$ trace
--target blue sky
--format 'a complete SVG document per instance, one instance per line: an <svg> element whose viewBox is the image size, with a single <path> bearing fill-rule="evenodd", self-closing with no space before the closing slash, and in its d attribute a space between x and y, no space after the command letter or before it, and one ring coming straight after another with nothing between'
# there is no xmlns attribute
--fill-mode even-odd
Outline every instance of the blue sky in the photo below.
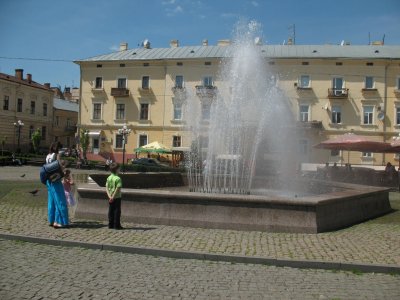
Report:
<svg viewBox="0 0 400 300"><path fill-rule="evenodd" d="M400 0L337 0L333 1L313 0L243 0L239 1L229 0L68 0L0 0L0 57L12 57L74 60L111 52L115 50L122 41L128 42L130 48L136 47L146 38L150 40L152 47L169 47L170 39L178 39L181 45L199 45L203 39L208 39L211 45L216 44L217 40L231 37L234 24L242 17L259 21L263 29L263 40L268 44L281 44L290 34L288 27L292 24L296 25L296 44L321 44L330 43L337 44L344 40L349 41L353 44L367 44L369 31L372 40L381 40L385 33L385 43L389 45L400 45ZM23 68L26 73L33 73L33 80L42 83L50 81L52 85L69 86L79 86L79 67L71 62L37 61L0 58L0 72L14 74L14 69Z"/></svg>

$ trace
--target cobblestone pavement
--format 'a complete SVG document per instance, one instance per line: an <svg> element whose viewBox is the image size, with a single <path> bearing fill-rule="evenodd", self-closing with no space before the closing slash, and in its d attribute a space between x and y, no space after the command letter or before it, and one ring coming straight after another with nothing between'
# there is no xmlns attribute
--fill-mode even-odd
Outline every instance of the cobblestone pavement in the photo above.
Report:
<svg viewBox="0 0 400 300"><path fill-rule="evenodd" d="M77 248L60 247L11 241L0 240L0 255L3 259L0 268L0 298L4 300L15 299L400 299L400 276L368 273L364 274L357 273L272 267L272 266L174 259Z"/></svg>

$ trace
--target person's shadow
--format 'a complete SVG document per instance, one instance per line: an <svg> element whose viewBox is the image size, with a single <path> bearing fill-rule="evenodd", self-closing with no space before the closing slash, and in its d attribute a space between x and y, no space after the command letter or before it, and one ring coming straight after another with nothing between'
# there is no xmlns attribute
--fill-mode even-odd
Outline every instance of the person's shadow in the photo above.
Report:
<svg viewBox="0 0 400 300"><path fill-rule="evenodd" d="M70 227L75 228L92 229L97 229L105 227L107 227L108 226L100 222L94 221L75 221L70 224Z"/></svg>

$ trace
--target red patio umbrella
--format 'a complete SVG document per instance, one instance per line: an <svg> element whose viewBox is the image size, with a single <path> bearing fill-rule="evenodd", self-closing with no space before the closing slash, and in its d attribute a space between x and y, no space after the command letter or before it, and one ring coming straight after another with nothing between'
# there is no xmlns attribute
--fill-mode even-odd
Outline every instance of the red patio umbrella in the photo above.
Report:
<svg viewBox="0 0 400 300"><path fill-rule="evenodd" d="M347 133L340 136L325 141L318 144L314 146L315 148L336 150L358 151L363 152L384 152L392 146L389 143L370 140L368 137L358 135L351 133Z"/></svg>

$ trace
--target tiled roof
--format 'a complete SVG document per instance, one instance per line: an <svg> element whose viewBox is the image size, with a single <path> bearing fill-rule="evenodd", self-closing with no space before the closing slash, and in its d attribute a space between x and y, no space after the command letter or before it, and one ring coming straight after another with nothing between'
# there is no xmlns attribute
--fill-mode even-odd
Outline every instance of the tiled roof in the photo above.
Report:
<svg viewBox="0 0 400 300"><path fill-rule="evenodd" d="M54 98L54 105L53 103L54 108L61 110L71 111L78 112L79 110L79 106L77 103L66 100L61 99L57 98Z"/></svg>
<svg viewBox="0 0 400 300"><path fill-rule="evenodd" d="M400 46L382 46L366 45L362 46L350 45L343 46L337 45L263 45L259 47L260 51L264 57L273 59L286 58L315 58L370 59L400 59ZM75 61L76 63L85 62L116 61L149 60L179 59L218 58L229 57L232 47L228 46L186 46L184 47L156 48L151 49L139 48L105 54Z"/></svg>
<svg viewBox="0 0 400 300"><path fill-rule="evenodd" d="M4 80L21 84L35 88L37 88L50 91L52 92L52 90L43 85L38 83L34 81L29 82L29 81L25 79L21 80L14 76L3 73L0 73L0 80Z"/></svg>

